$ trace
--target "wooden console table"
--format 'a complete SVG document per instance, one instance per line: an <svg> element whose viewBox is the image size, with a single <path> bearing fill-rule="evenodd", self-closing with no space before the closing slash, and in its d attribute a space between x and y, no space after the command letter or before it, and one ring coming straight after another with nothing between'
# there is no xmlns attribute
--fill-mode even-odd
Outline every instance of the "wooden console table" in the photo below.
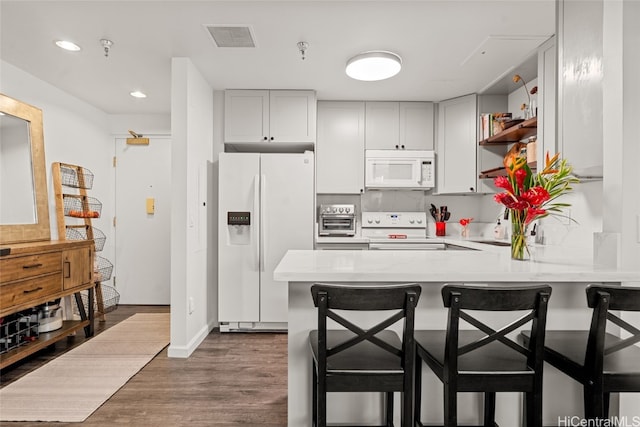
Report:
<svg viewBox="0 0 640 427"><path fill-rule="evenodd" d="M68 336L72 333L84 327L86 337L92 336L94 331L94 287L93 272L94 244L92 240L79 241L48 241L14 244L1 247L4 253L0 257L0 318L7 316L68 295L74 294L81 320L66 320L60 329L45 333L40 333L36 340L12 349L0 355L0 369L17 361ZM87 308L83 303L80 292L88 290Z"/></svg>

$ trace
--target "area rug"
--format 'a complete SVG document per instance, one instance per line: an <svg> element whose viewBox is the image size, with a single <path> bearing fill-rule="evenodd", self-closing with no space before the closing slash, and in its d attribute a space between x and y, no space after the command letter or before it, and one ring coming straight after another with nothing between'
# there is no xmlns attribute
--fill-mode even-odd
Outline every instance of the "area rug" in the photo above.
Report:
<svg viewBox="0 0 640 427"><path fill-rule="evenodd" d="M138 313L101 333L84 343L0 390L0 421L11 421L82 422L87 418L160 352L169 342L170 334L169 313Z"/></svg>

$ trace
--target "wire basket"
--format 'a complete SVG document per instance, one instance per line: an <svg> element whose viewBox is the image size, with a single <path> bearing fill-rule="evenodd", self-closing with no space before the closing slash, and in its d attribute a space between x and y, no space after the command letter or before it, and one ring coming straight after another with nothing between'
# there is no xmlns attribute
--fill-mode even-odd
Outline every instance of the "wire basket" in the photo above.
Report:
<svg viewBox="0 0 640 427"><path fill-rule="evenodd" d="M90 235L93 235L93 238L95 246L95 250L99 252L103 250L106 240L105 234L100 230L98 228L86 225L82 225L78 226L66 226L66 230L65 234L67 240L88 240Z"/></svg>
<svg viewBox="0 0 640 427"><path fill-rule="evenodd" d="M113 287L107 285L101 284L100 287L102 295L102 308L98 303L98 292L94 292L94 312L104 314L116 310L119 302L120 296L119 292ZM86 290L80 292L82 301L86 310L88 307L88 291ZM79 315L79 310L74 303L74 313Z"/></svg>
<svg viewBox="0 0 640 427"><path fill-rule="evenodd" d="M77 218L99 218L101 213L102 205L100 201L93 197L78 195L63 194L64 215Z"/></svg>
<svg viewBox="0 0 640 427"><path fill-rule="evenodd" d="M112 273L113 265L110 261L103 257L96 255L94 261L94 282L104 282L110 280Z"/></svg>
<svg viewBox="0 0 640 427"><path fill-rule="evenodd" d="M0 354L5 353L23 345L27 344L36 340L39 334L38 329L39 324L37 315L32 312L26 311L6 316L0 319Z"/></svg>
<svg viewBox="0 0 640 427"><path fill-rule="evenodd" d="M94 176L91 171L83 167L77 166L75 167L67 165L61 164L60 167L61 181L62 185L69 187L88 189L92 188Z"/></svg>

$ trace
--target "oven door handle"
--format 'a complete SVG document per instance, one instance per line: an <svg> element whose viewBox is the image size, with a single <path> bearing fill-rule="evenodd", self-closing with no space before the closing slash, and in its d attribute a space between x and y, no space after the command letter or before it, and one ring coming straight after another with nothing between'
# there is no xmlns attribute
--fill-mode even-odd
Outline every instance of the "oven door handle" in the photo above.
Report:
<svg viewBox="0 0 640 427"><path fill-rule="evenodd" d="M369 250L445 250L446 248L445 243L369 243Z"/></svg>

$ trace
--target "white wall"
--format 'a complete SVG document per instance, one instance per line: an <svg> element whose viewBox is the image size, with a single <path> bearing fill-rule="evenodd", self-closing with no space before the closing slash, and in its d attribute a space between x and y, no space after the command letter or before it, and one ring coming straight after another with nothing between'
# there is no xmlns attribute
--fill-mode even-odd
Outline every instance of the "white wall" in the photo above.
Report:
<svg viewBox="0 0 640 427"><path fill-rule="evenodd" d="M0 91L9 96L40 108L43 112L43 126L48 188L50 221L53 240L58 237L55 210L55 203L51 172L51 163L62 162L80 165L90 170L94 175L93 189L88 190L89 195L98 199L102 204L101 218L94 220L93 224L108 236L102 256L113 260L113 241L109 235L113 213L112 185L113 175L111 160L113 152L113 142L108 131L108 115L102 111L21 70L2 60L0 78Z"/></svg>
<svg viewBox="0 0 640 427"><path fill-rule="evenodd" d="M171 264L171 344L168 352L170 357L188 357L204 339L216 321L208 306L215 288L208 264L210 258L208 253L214 227L211 206L208 199L211 193L209 180L213 155L213 90L188 58L173 58L172 63L172 113L171 117L172 139L172 157Z"/></svg>

